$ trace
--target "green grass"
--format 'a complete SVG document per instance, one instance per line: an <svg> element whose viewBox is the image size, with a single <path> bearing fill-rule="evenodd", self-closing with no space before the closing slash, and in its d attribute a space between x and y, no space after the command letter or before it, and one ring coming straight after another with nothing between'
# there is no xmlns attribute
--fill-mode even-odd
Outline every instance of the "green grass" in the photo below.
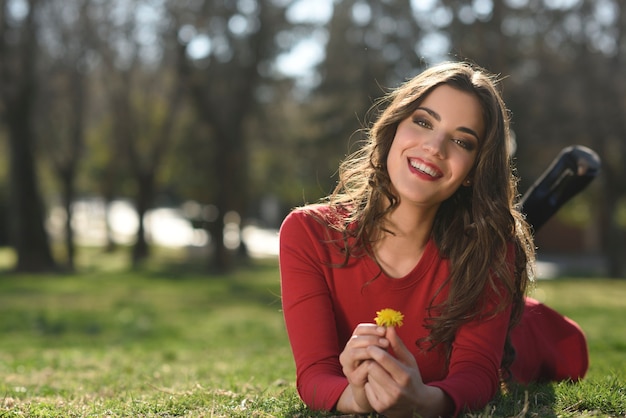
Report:
<svg viewBox="0 0 626 418"><path fill-rule="evenodd" d="M82 260L80 274L34 276L0 273L0 417L251 417L291 417L324 416L307 410L298 398L294 386L295 372L281 314L277 266L275 262L252 263L227 276L206 275L192 265L169 269L166 257L158 257L161 263L133 272L125 269L117 256L97 256L97 262ZM624 417L626 410L626 282L596 279L561 279L539 282L534 295L579 322L588 335L591 355L589 377L577 384L564 383L512 388L509 394L500 396L483 412L471 416Z"/></svg>

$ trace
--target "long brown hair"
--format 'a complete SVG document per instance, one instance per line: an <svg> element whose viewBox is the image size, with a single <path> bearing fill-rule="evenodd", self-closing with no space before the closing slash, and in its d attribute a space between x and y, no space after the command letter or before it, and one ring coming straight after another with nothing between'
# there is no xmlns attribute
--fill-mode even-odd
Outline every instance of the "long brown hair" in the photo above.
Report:
<svg viewBox="0 0 626 418"><path fill-rule="evenodd" d="M418 343L430 348L443 343L449 351L459 326L483 314L487 302L483 296L492 288L501 301L491 315L512 306L510 329L518 322L523 311L525 292L532 274L534 246L529 227L515 205L517 194L517 182L510 154L509 113L502 99L495 76L476 66L466 63L443 63L428 69L389 93L378 102L376 109L382 109L376 121L370 128L364 145L340 165L338 185L327 201L341 216L333 217L342 221L331 226L343 232L346 263L349 257L371 254L371 245L389 230L386 225L386 215L395 209L399 201L392 189L387 168L387 157L399 123L411 115L433 89L444 84L474 95L481 105L486 133L479 146L475 164L472 170L472 186L459 188L451 197L442 203L434 220L432 236L442 256L450 260L450 274L446 283L448 295L444 303L429 306L430 320L426 325L430 331L429 338ZM506 369L513 360L513 351L508 339L502 366ZM507 259L508 248L514 248L515 263L511 265L512 257Z"/></svg>

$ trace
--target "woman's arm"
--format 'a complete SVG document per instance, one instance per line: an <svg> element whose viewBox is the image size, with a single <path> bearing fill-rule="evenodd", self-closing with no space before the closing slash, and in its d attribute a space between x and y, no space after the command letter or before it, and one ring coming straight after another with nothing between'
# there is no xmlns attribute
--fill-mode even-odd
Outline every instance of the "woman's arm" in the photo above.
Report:
<svg viewBox="0 0 626 418"><path fill-rule="evenodd" d="M431 383L431 385L441 388L452 398L456 407L455 416L465 410L473 410L482 409L493 397L500 388L500 378L499 373L510 316L510 308L500 312L495 316L475 320L460 327L454 342L453 342L447 377L440 381Z"/></svg>
<svg viewBox="0 0 626 418"><path fill-rule="evenodd" d="M340 344L338 340L332 299L325 275L329 265L329 260L323 243L324 235L318 222L302 211L296 211L288 216L281 227L280 236L280 264L282 305L285 322L296 365L298 392L305 403L312 409L330 410L334 408L348 384L339 362Z"/></svg>

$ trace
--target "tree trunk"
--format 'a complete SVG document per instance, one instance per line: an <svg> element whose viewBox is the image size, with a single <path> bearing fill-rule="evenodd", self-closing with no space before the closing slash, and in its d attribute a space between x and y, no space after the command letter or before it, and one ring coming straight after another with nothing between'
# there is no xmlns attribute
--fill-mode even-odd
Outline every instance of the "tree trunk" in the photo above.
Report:
<svg viewBox="0 0 626 418"><path fill-rule="evenodd" d="M111 208L113 200L114 199L112 193L103 193L104 207L104 217L106 236L106 241L105 245L104 252L108 254L112 253L116 250L117 246L115 240L112 226L110 221L111 213Z"/></svg>
<svg viewBox="0 0 626 418"><path fill-rule="evenodd" d="M73 214L72 207L74 200L74 196L75 196L73 184L74 175L73 170L67 170L61 173L61 177L63 184L63 204L66 212L65 229L65 244L67 260L66 261L66 266L69 271L75 271L75 253L74 234L72 224Z"/></svg>
<svg viewBox="0 0 626 418"><path fill-rule="evenodd" d="M138 189L136 203L136 209L138 217L138 229L135 243L133 247L132 258L132 263L134 267L139 266L149 255L149 247L146 239L145 216L147 212L151 207L154 196L154 175L150 174L137 176L137 185Z"/></svg>
<svg viewBox="0 0 626 418"><path fill-rule="evenodd" d="M220 139L217 143L217 149L213 166L215 178L220 179L217 183L216 202L219 212L218 220L212 225L210 233L215 245L215 251L212 263L214 269L223 272L230 270L234 267L232 251L224 246L224 230L225 222L224 217L228 212L233 211L243 218L245 214L247 192L248 170L247 148L245 143L243 130L240 123L235 125L214 127ZM246 253L238 252L243 257L247 257Z"/></svg>
<svg viewBox="0 0 626 418"><path fill-rule="evenodd" d="M11 214L13 220L12 241L17 253L17 261L16 270L20 272L39 272L56 270L56 265L52 257L47 234L44 227L44 211L37 183L32 146L34 136L31 130L30 117L32 106L32 97L20 97L8 113L9 137L11 160L11 195L10 204L12 208Z"/></svg>
<svg viewBox="0 0 626 418"><path fill-rule="evenodd" d="M6 3L0 4L0 74L4 88L0 90L5 121L7 125L10 153L10 207L12 242L17 253L17 261L16 270L20 272L38 272L55 270L56 266L51 253L47 236L44 226L44 212L37 182L34 158L34 134L32 127L36 89L37 24L34 16L37 8L37 0L29 0L28 5L28 14L24 20L21 28L15 28L15 33L9 34L9 28L6 24ZM15 44L8 40L11 36L20 43Z"/></svg>
<svg viewBox="0 0 626 418"><path fill-rule="evenodd" d="M208 224L208 232L211 238L211 245L213 249L212 257L209 260L209 269L221 273L229 271L232 267L232 255L226 248L224 245L224 208L217 204L218 212L218 216L216 220Z"/></svg>
<svg viewBox="0 0 626 418"><path fill-rule="evenodd" d="M607 273L609 277L616 278L622 278L626 277L626 266L623 255L624 242L623 241L623 232L616 220L616 215L618 202L612 177L612 170L606 166L603 173L603 181L604 197L601 207L601 219L602 241L607 263Z"/></svg>

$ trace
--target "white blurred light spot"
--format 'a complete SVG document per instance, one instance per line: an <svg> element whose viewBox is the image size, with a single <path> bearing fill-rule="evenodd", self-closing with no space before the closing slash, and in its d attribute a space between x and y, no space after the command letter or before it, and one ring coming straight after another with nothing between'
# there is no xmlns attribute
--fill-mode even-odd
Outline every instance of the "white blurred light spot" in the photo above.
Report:
<svg viewBox="0 0 626 418"><path fill-rule="evenodd" d="M187 52L190 58L199 60L203 59L209 56L212 50L212 46L211 39L206 35L198 35L193 38L189 43L187 47Z"/></svg>

